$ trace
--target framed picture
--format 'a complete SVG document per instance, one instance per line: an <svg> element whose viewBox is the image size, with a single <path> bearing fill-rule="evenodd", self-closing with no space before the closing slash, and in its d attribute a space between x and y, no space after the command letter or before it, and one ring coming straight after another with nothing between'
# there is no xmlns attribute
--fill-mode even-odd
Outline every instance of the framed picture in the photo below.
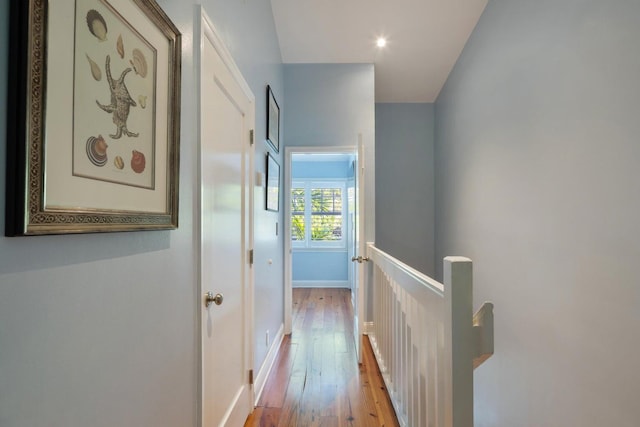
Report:
<svg viewBox="0 0 640 427"><path fill-rule="evenodd" d="M277 153L279 152L279 133L280 125L279 118L281 113L270 86L267 86L267 140Z"/></svg>
<svg viewBox="0 0 640 427"><path fill-rule="evenodd" d="M269 153L267 153L266 174L266 210L277 212L279 208L280 167L274 157Z"/></svg>
<svg viewBox="0 0 640 427"><path fill-rule="evenodd" d="M8 125L6 236L162 229L175 229L178 223L179 132L181 53L181 34L154 0L14 0L11 4L10 56L13 64L10 70Z"/></svg>

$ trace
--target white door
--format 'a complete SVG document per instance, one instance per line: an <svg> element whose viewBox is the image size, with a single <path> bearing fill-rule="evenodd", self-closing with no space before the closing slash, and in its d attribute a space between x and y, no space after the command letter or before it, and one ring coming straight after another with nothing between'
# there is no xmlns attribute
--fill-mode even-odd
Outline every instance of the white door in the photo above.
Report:
<svg viewBox="0 0 640 427"><path fill-rule="evenodd" d="M202 426L242 426L253 407L249 373L252 361L251 339L252 275L248 254L252 241L252 166L253 158L250 135L254 123L253 98L244 81L237 71L230 56L214 32L213 27L203 12L202 18L200 65L200 102L201 260L201 289L203 296L201 316L202 346ZM214 301L207 301L207 292L211 292Z"/></svg>
<svg viewBox="0 0 640 427"><path fill-rule="evenodd" d="M356 350L358 357L358 362L362 362L361 337L364 327L364 303L366 249L364 203L365 188L364 147L361 134L359 133L358 142L357 154L354 167L355 191L355 227L352 227L353 239L353 251L354 255L351 260L354 264L353 273L353 281L352 286L354 299L354 334Z"/></svg>

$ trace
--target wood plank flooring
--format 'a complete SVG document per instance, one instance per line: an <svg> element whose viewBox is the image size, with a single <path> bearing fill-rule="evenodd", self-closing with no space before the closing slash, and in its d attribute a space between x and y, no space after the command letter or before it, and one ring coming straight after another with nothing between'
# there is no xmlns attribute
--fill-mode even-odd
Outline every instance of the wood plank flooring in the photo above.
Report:
<svg viewBox="0 0 640 427"><path fill-rule="evenodd" d="M346 289L298 289L293 289L293 315L292 334L284 338L278 356L257 407L245 423L245 427L288 427L399 426L367 337L363 339L363 364L358 366L353 333L353 320L350 291Z"/></svg>

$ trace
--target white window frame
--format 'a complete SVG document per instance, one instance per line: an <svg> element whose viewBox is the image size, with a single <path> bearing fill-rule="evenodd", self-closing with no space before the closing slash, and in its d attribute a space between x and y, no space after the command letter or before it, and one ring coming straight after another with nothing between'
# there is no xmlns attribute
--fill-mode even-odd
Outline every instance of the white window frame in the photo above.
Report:
<svg viewBox="0 0 640 427"><path fill-rule="evenodd" d="M289 200L291 205L291 192L296 188L304 188L305 200L305 240L291 240L292 248L301 249L306 248L310 249L329 248L345 249L347 244L346 236L347 232L348 198L347 200L346 188L347 178L325 179L303 179L297 178L292 180L289 192ZM322 241L311 241L311 209L312 205L311 200L311 188L336 188L341 189L342 207L342 221L341 228L342 232L340 240ZM293 211L290 210L290 215L293 216Z"/></svg>

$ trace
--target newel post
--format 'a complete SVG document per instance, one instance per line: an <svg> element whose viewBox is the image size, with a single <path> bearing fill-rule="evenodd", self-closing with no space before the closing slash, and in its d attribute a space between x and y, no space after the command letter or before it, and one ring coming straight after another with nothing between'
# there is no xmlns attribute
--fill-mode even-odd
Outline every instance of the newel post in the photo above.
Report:
<svg viewBox="0 0 640 427"><path fill-rule="evenodd" d="M472 261L464 257L451 256L444 259L445 311L445 339L450 340L444 344L451 357L445 358L450 364L446 384L447 401L446 422L446 427L473 427L473 359L474 355L472 277Z"/></svg>

